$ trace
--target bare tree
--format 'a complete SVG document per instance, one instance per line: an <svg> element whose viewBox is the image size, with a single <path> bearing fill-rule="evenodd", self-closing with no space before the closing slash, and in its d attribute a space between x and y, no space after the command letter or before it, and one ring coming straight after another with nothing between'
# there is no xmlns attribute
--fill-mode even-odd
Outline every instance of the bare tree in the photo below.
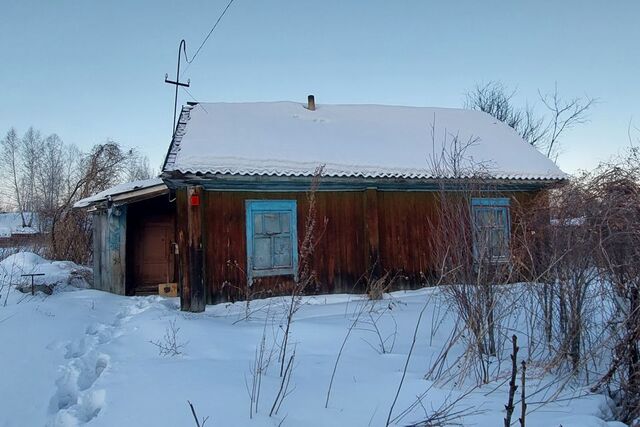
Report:
<svg viewBox="0 0 640 427"><path fill-rule="evenodd" d="M516 94L516 90L512 91L499 81L491 81L485 84L478 84L466 94L465 108L486 112L511 127L527 142L545 153L548 157L552 157L559 144L560 139L566 131L578 125L588 121L588 111L598 100L587 96L583 98L577 97L566 100L561 97L556 83L553 92L544 95L539 90L539 97L550 117L540 116L536 114L533 107L527 104L523 107L516 106L513 99Z"/></svg>
<svg viewBox="0 0 640 427"><path fill-rule="evenodd" d="M597 100L586 96L584 98L576 97L565 101L559 94L556 82L553 93L544 95L539 92L540 98L543 103L551 115L550 121L547 126L547 135L546 139L547 157L551 157L554 149L557 149L558 141L565 131L588 121L587 113Z"/></svg>
<svg viewBox="0 0 640 427"><path fill-rule="evenodd" d="M510 91L503 83L496 81L491 81L483 85L478 84L470 91L466 93L465 108L482 111L491 115L511 127L528 143L534 146L538 147L542 144L547 133L544 119L536 116L532 108L527 105L523 108L516 107L513 103L513 98L516 94L516 90Z"/></svg>
<svg viewBox="0 0 640 427"><path fill-rule="evenodd" d="M594 205L594 228L597 234L597 243L594 248L599 257L599 264L603 277L609 284L610 293L608 297L614 308L610 322L612 332L611 359L609 367L593 390L605 385L616 392L614 396L619 404L618 419L631 424L640 417L640 221L640 165L637 148L632 148L629 156L617 164L605 165L593 180L589 189L597 196Z"/></svg>
<svg viewBox="0 0 640 427"><path fill-rule="evenodd" d="M25 215L27 220L25 226L31 227L33 224L33 216L37 206L37 200L36 177L38 173L44 143L40 132L30 127L21 139L21 179L23 210L29 213Z"/></svg>
<svg viewBox="0 0 640 427"><path fill-rule="evenodd" d="M26 226L27 222L25 216L20 178L20 139L15 129L11 127L2 141L2 150L0 154L0 161L2 165L2 173L5 180L10 182L10 190L13 194L15 198L18 210L21 214L22 226Z"/></svg>
<svg viewBox="0 0 640 427"><path fill-rule="evenodd" d="M49 236L49 256L54 259L66 259L85 264L91 256L91 225L87 213L70 210L75 202L128 179L145 179L151 176L148 159L134 150L126 150L113 141L95 145L89 153L84 153L73 145L67 145L55 134L44 137L31 126L21 138L13 127L0 142L0 176L7 199L12 200L14 208L20 213L23 228L35 226L34 217L38 216L38 227Z"/></svg>
<svg viewBox="0 0 640 427"><path fill-rule="evenodd" d="M71 177L66 194L57 207L51 218L50 243L50 256L54 259L68 259L78 263L86 263L91 255L91 232L90 223L85 212L70 210L74 202L80 199L109 188L120 181L129 153L121 148L116 142L110 141L96 145L89 154L83 156L78 165L78 172Z"/></svg>
<svg viewBox="0 0 640 427"><path fill-rule="evenodd" d="M498 301L506 289L502 284L509 283L512 278L508 237L504 234L509 222L506 210L499 218L486 209L481 211L484 224L481 228L473 215L472 202L473 198L492 197L501 197L491 177L490 171L486 165L474 163L466 152L475 142L474 137L462 142L455 134L441 145L441 153L436 153L429 159L431 169L440 177L444 177L439 181L440 189L436 194L437 205L429 222L429 245L433 260L434 273L441 283L447 285L443 290L449 302L471 333L467 336L470 361L481 383L489 382L489 365L492 358L498 355L497 330L505 313L499 309ZM435 146L435 130L431 128ZM453 186L457 191L447 191Z"/></svg>
<svg viewBox="0 0 640 427"><path fill-rule="evenodd" d="M150 166L148 157L135 150L131 150L130 153L129 158L126 163L124 170L124 175L125 181L136 181L149 179L156 175Z"/></svg>
<svg viewBox="0 0 640 427"><path fill-rule="evenodd" d="M43 145L36 176L36 190L38 202L37 212L40 226L45 228L60 202L63 196L64 188L65 168L64 143L55 133L45 138Z"/></svg>

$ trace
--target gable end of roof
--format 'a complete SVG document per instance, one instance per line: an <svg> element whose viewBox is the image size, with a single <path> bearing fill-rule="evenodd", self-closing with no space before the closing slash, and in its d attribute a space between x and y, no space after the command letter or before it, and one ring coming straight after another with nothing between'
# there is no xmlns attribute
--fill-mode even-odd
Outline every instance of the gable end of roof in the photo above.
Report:
<svg viewBox="0 0 640 427"><path fill-rule="evenodd" d="M182 139L186 131L186 126L190 118L190 111L198 104L194 103L190 103L187 105L182 107L181 111L175 131L163 164L162 170L173 169L178 151L179 152Z"/></svg>

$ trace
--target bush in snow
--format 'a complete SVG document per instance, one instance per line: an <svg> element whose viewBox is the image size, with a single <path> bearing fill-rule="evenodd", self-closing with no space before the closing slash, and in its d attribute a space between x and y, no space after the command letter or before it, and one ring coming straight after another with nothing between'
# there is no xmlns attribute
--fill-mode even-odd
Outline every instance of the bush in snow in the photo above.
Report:
<svg viewBox="0 0 640 427"><path fill-rule="evenodd" d="M169 322L169 326L167 327L161 340L150 341L158 350L160 356L166 356L173 357L181 355L184 349L188 343L180 340L178 335L181 328L176 325L176 321L175 319Z"/></svg>

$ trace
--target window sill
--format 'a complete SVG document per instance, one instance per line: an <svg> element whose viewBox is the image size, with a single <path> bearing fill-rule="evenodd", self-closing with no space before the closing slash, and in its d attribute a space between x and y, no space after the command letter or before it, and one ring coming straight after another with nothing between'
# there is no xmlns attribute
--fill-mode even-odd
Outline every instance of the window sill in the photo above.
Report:
<svg viewBox="0 0 640 427"><path fill-rule="evenodd" d="M257 270L251 270L251 277L255 278L258 277L281 276L294 276L294 271L290 268L285 269L279 269Z"/></svg>

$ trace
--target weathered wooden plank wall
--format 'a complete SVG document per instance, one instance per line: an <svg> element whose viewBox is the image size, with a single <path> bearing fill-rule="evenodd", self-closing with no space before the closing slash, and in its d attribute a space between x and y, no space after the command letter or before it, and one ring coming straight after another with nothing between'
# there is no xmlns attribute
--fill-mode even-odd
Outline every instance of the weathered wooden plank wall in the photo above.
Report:
<svg viewBox="0 0 640 427"><path fill-rule="evenodd" d="M108 210L97 211L93 215L94 261L94 288L122 295L126 294L126 217L126 205Z"/></svg>
<svg viewBox="0 0 640 427"><path fill-rule="evenodd" d="M378 197L381 253L383 268L403 272L397 283L398 287L415 287L425 283L428 277L433 273L435 266L429 252L429 225L435 221L435 209L437 205L437 194L432 192L379 192Z"/></svg>
<svg viewBox="0 0 640 427"><path fill-rule="evenodd" d="M266 200L271 199L296 200L298 208L298 237L302 240L309 207L307 195L302 193L208 192L203 212L206 248L204 255L208 303L246 298L246 261L245 200ZM362 192L349 192L329 193L319 192L316 196L317 222L316 228L317 244L313 265L317 278L316 284L309 291L318 293L351 292L356 282L366 270L364 237ZM266 296L285 292L292 284L292 277L266 277L255 280L250 291L257 296Z"/></svg>
<svg viewBox="0 0 640 427"><path fill-rule="evenodd" d="M429 224L436 220L437 194L433 192L385 192L369 189L364 191L320 192L316 193L317 223L316 232L318 239L313 265L317 280L308 293L321 293L362 292L365 284L363 279L371 270L378 276L388 270L402 273L402 278L396 285L397 289L423 286L433 275L436 268L429 252ZM177 196L181 281L184 310L195 310L190 306L194 293L191 286L200 279L192 275L204 273L205 299L207 304L245 299L249 291L254 298L286 293L293 283L291 276L257 278L249 290L246 285L246 243L245 200L296 200L298 208L298 238L302 240L309 206L306 193L205 191L201 199L201 222L191 229L187 224L194 224L187 191L178 189ZM195 269L192 260L199 255L192 248L199 235L203 245L202 266ZM514 192L515 200L525 201L531 198L531 194Z"/></svg>

